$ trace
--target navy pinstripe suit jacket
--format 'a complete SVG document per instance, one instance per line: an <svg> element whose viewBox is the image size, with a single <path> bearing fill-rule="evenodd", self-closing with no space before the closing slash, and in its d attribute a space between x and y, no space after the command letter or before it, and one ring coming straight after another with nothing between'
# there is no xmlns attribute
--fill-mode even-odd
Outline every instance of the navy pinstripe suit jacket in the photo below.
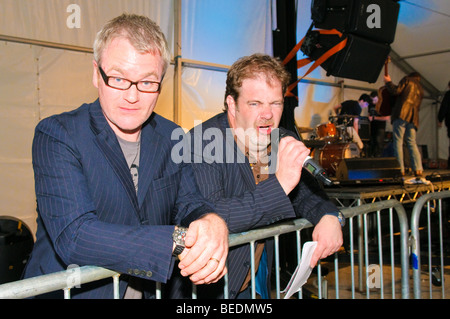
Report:
<svg viewBox="0 0 450 319"><path fill-rule="evenodd" d="M172 241L173 224L187 224L213 209L198 191L190 165L176 164L171 160L171 150L176 141L171 141L172 131L179 126L155 114L143 125L141 136L141 150L138 193L136 193L130 172L116 136L103 115L100 104L98 100L91 104L85 104L76 110L47 118L41 121L36 128L32 150L38 213L36 242L24 276L29 277L65 270L70 264L102 266L123 273L151 280L144 281L149 291L145 296L150 297L155 292L151 287L154 281L166 282L173 270ZM113 298L112 280L108 279L92 284L87 284L72 290L72 297L89 298ZM120 292L124 292L129 276L120 276Z"/></svg>
<svg viewBox="0 0 450 319"><path fill-rule="evenodd" d="M304 170L299 184L288 198L284 192L275 175L271 174L267 180L256 185L248 160L240 151L233 138L225 138L229 126L226 112L217 115L191 130L191 144L193 151L193 167L198 186L202 194L214 204L216 212L227 222L231 234L271 224L280 220L298 217L304 217L315 225L325 213L336 213L339 209L333 204L316 180L309 173ZM248 246L241 246L230 249L228 257L228 271L229 297L235 299L250 267L250 255ZM221 283L198 287L198 297L219 298L223 295L223 279ZM218 155L218 148L212 158L207 157L212 148L210 135L221 132L223 139L215 144L216 148L221 147L223 152ZM188 290L180 284L181 279L175 277L171 280L174 290L179 292ZM273 253L273 244L269 240L266 244L268 255L268 260L271 261ZM226 163L230 156L230 152L234 153L232 158L238 156L246 161ZM173 297L182 297L174 293ZM203 134L208 130L210 134ZM199 148L198 142L202 143Z"/></svg>

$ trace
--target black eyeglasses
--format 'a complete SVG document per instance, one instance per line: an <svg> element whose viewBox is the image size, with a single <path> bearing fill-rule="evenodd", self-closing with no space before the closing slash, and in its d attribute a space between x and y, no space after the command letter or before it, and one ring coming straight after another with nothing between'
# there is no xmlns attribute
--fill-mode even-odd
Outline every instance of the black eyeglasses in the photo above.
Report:
<svg viewBox="0 0 450 319"><path fill-rule="evenodd" d="M137 90L146 93L156 93L160 91L161 82L158 82L145 80L136 82L131 81L127 79L122 78L113 76L107 76L106 74L100 66L98 66L101 75L106 85L112 88L121 90L125 90L129 89L132 85L136 85Z"/></svg>

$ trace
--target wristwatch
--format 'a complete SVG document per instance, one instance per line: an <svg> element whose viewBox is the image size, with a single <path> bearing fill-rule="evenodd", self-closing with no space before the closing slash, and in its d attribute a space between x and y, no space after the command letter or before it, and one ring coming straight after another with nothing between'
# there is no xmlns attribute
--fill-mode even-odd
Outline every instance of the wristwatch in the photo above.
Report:
<svg viewBox="0 0 450 319"><path fill-rule="evenodd" d="M343 227L345 226L345 216L342 214L343 213L339 211L338 214L338 220L342 228Z"/></svg>
<svg viewBox="0 0 450 319"><path fill-rule="evenodd" d="M325 214L327 215L331 215L337 217L339 222L342 228L343 227L345 226L345 216L341 213L343 212L338 211L337 212L329 213Z"/></svg>
<svg viewBox="0 0 450 319"><path fill-rule="evenodd" d="M173 256L177 256L181 254L183 251L185 247L185 238L188 228L180 226L175 226L175 229L172 235L173 242L175 243L175 248L173 251Z"/></svg>

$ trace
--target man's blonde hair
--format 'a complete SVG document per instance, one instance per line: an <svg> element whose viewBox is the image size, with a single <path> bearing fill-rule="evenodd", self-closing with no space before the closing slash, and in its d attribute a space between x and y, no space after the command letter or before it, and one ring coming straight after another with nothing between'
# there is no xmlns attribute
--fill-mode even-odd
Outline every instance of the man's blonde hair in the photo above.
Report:
<svg viewBox="0 0 450 319"><path fill-rule="evenodd" d="M98 65L100 65L103 51L114 38L123 37L129 40L132 45L138 52L145 53L158 54L163 58L164 62L163 74L165 73L170 62L170 53L166 39L159 26L153 21L147 17L134 14L129 14L125 13L108 22L97 34L93 47L94 51L94 58Z"/></svg>

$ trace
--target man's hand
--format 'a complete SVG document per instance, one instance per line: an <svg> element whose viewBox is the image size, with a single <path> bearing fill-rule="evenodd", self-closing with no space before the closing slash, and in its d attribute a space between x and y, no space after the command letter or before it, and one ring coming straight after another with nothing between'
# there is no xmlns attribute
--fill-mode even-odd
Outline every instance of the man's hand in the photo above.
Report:
<svg viewBox="0 0 450 319"><path fill-rule="evenodd" d="M275 174L281 186L287 195L296 187L300 180L303 163L309 154L309 149L301 142L290 136L288 136L281 139L279 143L278 154L278 166Z"/></svg>
<svg viewBox="0 0 450 319"><path fill-rule="evenodd" d="M224 220L216 214L210 213L191 223L185 238L185 242L186 248L180 256L180 260L179 267L183 276L190 276L191 281L195 284L207 284L216 282L227 273L226 263L226 259L228 252L228 229Z"/></svg>
<svg viewBox="0 0 450 319"><path fill-rule="evenodd" d="M385 75L384 78L384 82L387 83L392 81L390 76L389 75Z"/></svg>
<svg viewBox="0 0 450 319"><path fill-rule="evenodd" d="M319 222L315 227L312 236L313 241L317 241L318 243L311 260L310 267L315 267L319 259L325 258L339 250L343 243L343 238L341 226L337 217L332 215L326 215L321 218Z"/></svg>

